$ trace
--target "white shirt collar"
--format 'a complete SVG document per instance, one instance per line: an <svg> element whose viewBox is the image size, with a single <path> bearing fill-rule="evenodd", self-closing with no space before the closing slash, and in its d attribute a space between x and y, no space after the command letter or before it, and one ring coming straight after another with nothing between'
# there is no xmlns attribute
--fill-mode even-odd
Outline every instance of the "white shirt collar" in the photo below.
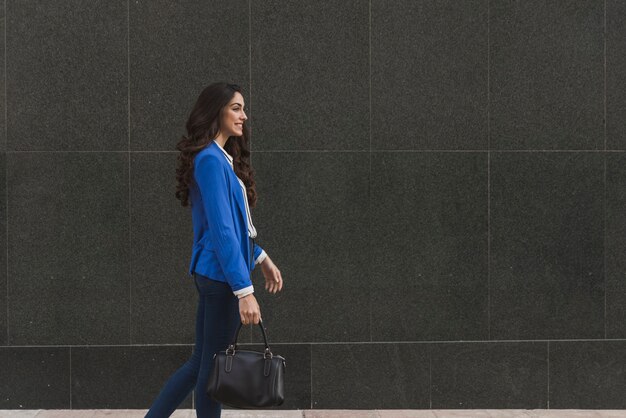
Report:
<svg viewBox="0 0 626 418"><path fill-rule="evenodd" d="M232 168L233 166L233 159L222 147L215 139L213 141L218 147L220 149L227 159Z"/></svg>

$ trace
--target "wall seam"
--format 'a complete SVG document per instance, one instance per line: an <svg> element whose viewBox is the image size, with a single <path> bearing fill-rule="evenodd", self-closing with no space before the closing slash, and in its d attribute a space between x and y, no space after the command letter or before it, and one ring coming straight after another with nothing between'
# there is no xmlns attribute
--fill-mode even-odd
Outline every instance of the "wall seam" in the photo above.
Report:
<svg viewBox="0 0 626 418"><path fill-rule="evenodd" d="M277 342L273 342L272 345L280 346L287 345L310 345L314 346L335 345L368 345L391 344L423 344L427 345L444 344L499 344L522 343L567 342L605 342L626 343L626 338L609 338L605 339L591 338L585 339L546 339L524 340L425 340L403 341L345 341L321 342L305 341L291 342L285 341ZM167 347L188 346L193 347L194 343L188 344L164 344L94 344L90 345L86 344L72 345L65 344L55 345L14 345L0 346L0 350L4 348L54 348L71 347L75 348L114 347ZM259 344L254 342L247 343L237 343L241 345L251 346Z"/></svg>
<svg viewBox="0 0 626 418"><path fill-rule="evenodd" d="M248 59L249 81L249 101L250 103L248 107L251 116L253 111L250 109L252 104L252 65L251 67L252 59L252 27L251 22L252 18L251 5L252 0L248 0ZM251 165L252 163L252 145L253 141L250 141L250 153ZM252 137L252 132L250 136Z"/></svg>
<svg viewBox="0 0 626 418"><path fill-rule="evenodd" d="M490 280L491 262L491 253L490 251L491 237L490 218L491 220L490 203L490 175L491 154L490 131L490 51L490 7L489 0L487 0L487 329L488 333L487 338L491 340L491 316L490 318L491 306L490 294L491 286Z"/></svg>
<svg viewBox="0 0 626 418"><path fill-rule="evenodd" d="M70 345L69 350L69 408L71 411L72 407L72 348Z"/></svg>
<svg viewBox="0 0 626 418"><path fill-rule="evenodd" d="M310 409L313 409L313 358L313 344L309 344L310 352Z"/></svg>
<svg viewBox="0 0 626 418"><path fill-rule="evenodd" d="M131 200L131 116L130 83L130 0L127 0L127 119L128 141L127 149L128 163L128 275L129 297L129 316L128 320L129 326L129 343L132 344L132 260L132 241L131 230L132 223Z"/></svg>
<svg viewBox="0 0 626 418"><path fill-rule="evenodd" d="M8 211L9 207L8 196L9 192L8 185L8 124L7 97L7 42L6 29L8 21L8 18L6 10L6 0L5 0L3 5L4 9L5 22L4 29L4 91L5 99L4 103L5 107L4 114L5 112L5 197L5 224L6 262L6 280L5 278L6 292L6 345L8 345L10 341L9 320L9 238L9 222Z"/></svg>
<svg viewBox="0 0 626 418"><path fill-rule="evenodd" d="M531 153L567 152L574 153L626 153L624 149L607 150L599 149L578 150L574 149L565 150L551 149L534 149L530 150L516 149L495 150L481 149L465 149L461 150L441 149L434 149L430 150L426 149L372 149L371 152L404 153L425 153L429 152L444 153L465 153L480 152L484 153L488 152L493 153L523 153L521 152ZM7 150L7 154L47 153L120 153L129 154L164 153L178 153L178 151L166 150L131 150L130 152L126 150ZM362 150L287 150L276 149L272 150L257 150L256 153L273 153L277 152L292 153L368 153L368 149Z"/></svg>
<svg viewBox="0 0 626 418"><path fill-rule="evenodd" d="M604 132L604 150L607 151L607 51L607 23L606 19L607 11L607 4L606 0L604 0L604 7L603 30L603 55L604 61L603 63L604 71L603 75L604 79L604 83L603 85L604 89L604 93L603 97L604 101L603 105L604 117L604 122L603 126Z"/></svg>
<svg viewBox="0 0 626 418"><path fill-rule="evenodd" d="M603 236L602 241L604 248L602 256L603 267L604 293L604 340L606 341L608 337L607 329L608 329L607 323L608 319L606 302L608 290L607 290L609 279L608 281L607 262L606 263L607 256L606 254L608 249L607 240L607 217L608 205L606 188L607 190L607 174L606 153L604 156L604 196L602 200L602 228L604 233Z"/></svg>
<svg viewBox="0 0 626 418"><path fill-rule="evenodd" d="M604 119L603 127L604 131L604 147L603 160L604 166L603 177L604 175L603 184L604 185L603 192L603 245L604 249L603 254L603 270L604 292L604 339L607 339L607 295L608 289L607 254L607 212L608 208L607 197L607 119L607 32L607 23L606 19L607 9L607 2L604 0L603 44L604 50L603 54L604 58Z"/></svg>
<svg viewBox="0 0 626 418"><path fill-rule="evenodd" d="M191 408L195 410L195 402L196 404L195 395L195 387L191 392L192 400L192 404ZM193 346L191 350L190 356L193 355Z"/></svg>
<svg viewBox="0 0 626 418"><path fill-rule="evenodd" d="M547 344L547 403L546 408L550 410L550 341L548 341Z"/></svg>
<svg viewBox="0 0 626 418"><path fill-rule="evenodd" d="M428 349L429 363L429 408L432 409L432 349Z"/></svg>
<svg viewBox="0 0 626 418"><path fill-rule="evenodd" d="M368 241L366 246L368 254L367 253L368 265L368 289L369 287L368 299L369 321L368 320L370 341L373 341L372 308L372 289L373 285L372 268L372 251L371 247L372 213L371 205L372 195L372 137L372 81L371 60L372 50L371 43L372 33L371 0L369 0L368 4L369 22L368 26L369 30L368 62L369 68L369 85L368 89L369 101L369 120L368 118L369 127L368 131L369 135L368 164L369 164L368 171L368 235L367 233Z"/></svg>

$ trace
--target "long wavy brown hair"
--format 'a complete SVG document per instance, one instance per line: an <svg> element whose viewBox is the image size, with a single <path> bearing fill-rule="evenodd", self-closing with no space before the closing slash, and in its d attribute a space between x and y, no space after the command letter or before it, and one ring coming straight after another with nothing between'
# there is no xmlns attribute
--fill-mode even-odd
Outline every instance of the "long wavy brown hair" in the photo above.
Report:
<svg viewBox="0 0 626 418"><path fill-rule="evenodd" d="M177 160L176 176L177 184L175 195L181 202L182 206L189 206L189 187L193 177L194 159L195 155L212 141L217 135L220 129L220 116L236 92L243 94L240 86L223 82L216 82L206 87L200 94L191 112L186 124L187 135L183 135L176 145L177 150L180 151ZM249 207L256 207L257 195L253 169L250 162L249 129L246 122L244 122L242 136L230 136L223 147L233 157L233 167L236 174L242 181L246 187L246 191Z"/></svg>

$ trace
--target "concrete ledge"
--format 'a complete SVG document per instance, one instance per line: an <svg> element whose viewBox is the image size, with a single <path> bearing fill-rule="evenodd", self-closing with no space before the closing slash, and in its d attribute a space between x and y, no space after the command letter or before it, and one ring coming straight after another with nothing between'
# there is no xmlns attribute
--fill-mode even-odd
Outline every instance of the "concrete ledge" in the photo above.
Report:
<svg viewBox="0 0 626 418"><path fill-rule="evenodd" d="M278 410L249 411L231 410L222 410L222 418L255 418L259 417L270 418L377 418L518 418L626 418L626 410L542 410L508 409L467 410L457 409L442 409L438 410L288 410L284 411ZM94 418L109 417L132 418L143 418L147 410L126 410L118 409L116 410L0 410L0 418ZM170 417L174 418L196 418L195 410L176 410Z"/></svg>

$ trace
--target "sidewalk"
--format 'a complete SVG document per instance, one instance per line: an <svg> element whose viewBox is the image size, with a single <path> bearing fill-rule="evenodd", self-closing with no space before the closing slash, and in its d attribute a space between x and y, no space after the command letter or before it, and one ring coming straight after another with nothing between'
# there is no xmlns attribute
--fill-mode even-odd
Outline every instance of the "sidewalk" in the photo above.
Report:
<svg viewBox="0 0 626 418"><path fill-rule="evenodd" d="M294 410L286 411L274 410L256 411L222 410L223 418L333 418L475 418L626 418L626 410L535 410L515 409L495 410L497 409L477 410L445 409L441 410ZM143 418L147 410L0 410L0 418L94 418L109 417L132 418ZM196 418L195 410L178 410L170 417L175 418Z"/></svg>

